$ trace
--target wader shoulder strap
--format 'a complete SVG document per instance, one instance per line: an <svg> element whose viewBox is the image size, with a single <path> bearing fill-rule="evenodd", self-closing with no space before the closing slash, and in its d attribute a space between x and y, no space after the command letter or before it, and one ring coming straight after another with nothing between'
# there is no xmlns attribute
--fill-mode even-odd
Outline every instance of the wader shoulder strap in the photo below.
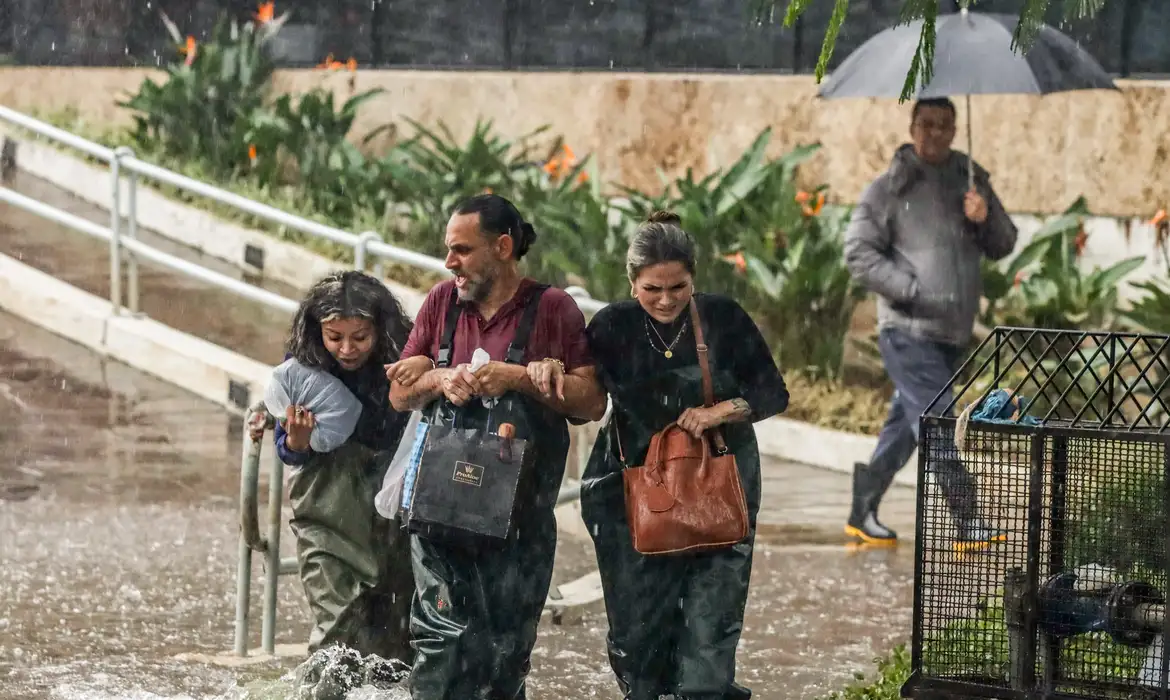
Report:
<svg viewBox="0 0 1170 700"><path fill-rule="evenodd" d="M435 363L438 368L450 367L453 350L453 343L458 321L464 308L458 303L458 293L453 290L445 316L438 356Z"/></svg>
<svg viewBox="0 0 1170 700"><path fill-rule="evenodd" d="M535 285L529 294L524 311L506 355L505 362L515 364L523 364L528 342L535 320L543 292L547 289L548 285Z"/></svg>
<svg viewBox="0 0 1170 700"><path fill-rule="evenodd" d="M535 285L530 292L524 311L506 355L505 361L514 364L522 364L539 305L540 298L548 285ZM457 294L453 293L448 307L446 311L436 366L442 368L450 366L453 350L453 343L458 321L464 308L458 303Z"/></svg>

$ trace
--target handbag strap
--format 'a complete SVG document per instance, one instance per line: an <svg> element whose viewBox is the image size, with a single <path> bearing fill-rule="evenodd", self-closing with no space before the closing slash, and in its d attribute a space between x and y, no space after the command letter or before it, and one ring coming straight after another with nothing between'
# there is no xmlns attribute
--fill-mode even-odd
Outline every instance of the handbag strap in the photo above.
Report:
<svg viewBox="0 0 1170 700"><path fill-rule="evenodd" d="M709 364L708 347L705 343L701 320L693 296L689 304L691 324L694 330L698 360L701 373L704 406L708 408L714 406L714 394L713 381ZM620 463L624 469L626 462L618 425L618 417L616 409L611 417ZM729 452L720 428L713 428L709 431L712 435L712 441L717 453L721 455Z"/></svg>
<svg viewBox="0 0 1170 700"><path fill-rule="evenodd" d="M691 322L695 337L698 362L700 367L704 405L709 408L715 405L713 381L710 369L708 347L705 342L702 326L695 299L692 297L689 306ZM717 428L713 428L709 431L712 435L712 440L718 454L725 454L728 450L722 435L722 431Z"/></svg>
<svg viewBox="0 0 1170 700"><path fill-rule="evenodd" d="M710 407L714 405L714 398L713 383L710 371L708 353L708 347L705 343L701 322L695 301L692 297L689 304L690 318L694 333L699 366L701 371L703 398L705 407Z"/></svg>

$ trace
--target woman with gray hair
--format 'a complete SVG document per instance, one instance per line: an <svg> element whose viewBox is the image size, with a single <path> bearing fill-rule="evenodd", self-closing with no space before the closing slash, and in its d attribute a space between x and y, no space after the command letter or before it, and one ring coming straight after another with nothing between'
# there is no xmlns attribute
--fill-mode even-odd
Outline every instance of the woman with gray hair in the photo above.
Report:
<svg viewBox="0 0 1170 700"><path fill-rule="evenodd" d="M789 402L785 383L758 328L740 305L729 297L694 292L695 243L672 212L656 212L636 231L626 258L633 300L614 303L599 311L588 326L588 336L600 381L612 399L611 417L599 434L583 477L582 510L596 549L609 622L607 642L610 661L626 700L651 700L670 693L681 700L749 698L752 692L735 682L735 655L742 625L750 577L756 517L760 500L760 459L752 423L782 412ZM696 438L717 426L737 464L748 507L748 536L731 546L702 553L647 557L635 550L626 516L622 471L626 465L644 465L651 437L674 421ZM715 404L704 408L701 369L689 309L695 304L708 350Z"/></svg>

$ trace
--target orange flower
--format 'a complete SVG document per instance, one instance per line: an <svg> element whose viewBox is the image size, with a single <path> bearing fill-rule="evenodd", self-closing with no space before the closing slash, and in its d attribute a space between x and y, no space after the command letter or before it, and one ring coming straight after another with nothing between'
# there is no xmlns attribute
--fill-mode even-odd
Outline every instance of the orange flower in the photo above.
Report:
<svg viewBox="0 0 1170 700"><path fill-rule="evenodd" d="M737 273L742 274L746 272L747 264L744 254L740 251L733 254L726 255L722 258L728 262L733 264Z"/></svg>
<svg viewBox="0 0 1170 700"><path fill-rule="evenodd" d="M1025 270L1021 270L1016 273L1013 283L1013 287L1019 287L1022 283L1027 277Z"/></svg>
<svg viewBox="0 0 1170 700"><path fill-rule="evenodd" d="M343 63L334 59L333 54L329 53L323 62L316 67L317 69L334 71L339 70L343 67Z"/></svg>
<svg viewBox="0 0 1170 700"><path fill-rule="evenodd" d="M197 52L197 43L194 37L189 35L186 39L185 45L179 48L179 53L186 56L185 64L188 66L192 65L195 59Z"/></svg>
<svg viewBox="0 0 1170 700"><path fill-rule="evenodd" d="M485 187L482 191L482 194L491 194L493 193L493 189L489 187Z"/></svg>
<svg viewBox="0 0 1170 700"><path fill-rule="evenodd" d="M316 67L319 69L334 71L338 71L343 69L347 69L351 72L356 72L357 68L357 62L355 58L351 57L344 63L334 59L332 54L329 54L323 62Z"/></svg>
<svg viewBox="0 0 1170 700"><path fill-rule="evenodd" d="M258 156L257 150L255 145L251 144L248 148L248 155L250 160L253 165L256 163Z"/></svg>
<svg viewBox="0 0 1170 700"><path fill-rule="evenodd" d="M1083 254L1087 240L1087 234L1082 225L1077 234L1074 240L1074 248L1076 257L1079 257Z"/></svg>
<svg viewBox="0 0 1170 700"><path fill-rule="evenodd" d="M568 144L562 144L561 152L551 157L545 164L543 168L548 175L554 179L559 179L564 177L570 173L577 164L577 160L573 151Z"/></svg>
<svg viewBox="0 0 1170 700"><path fill-rule="evenodd" d="M274 1L267 1L260 4L256 13L254 16L257 22L262 25L267 23L273 20L275 16L275 5Z"/></svg>
<svg viewBox="0 0 1170 700"><path fill-rule="evenodd" d="M795 196L795 201L801 204L802 213L806 216L812 217L818 215L821 211L825 203L825 195L823 191L816 192L815 199L811 193L801 190Z"/></svg>
<svg viewBox="0 0 1170 700"><path fill-rule="evenodd" d="M1167 213L1165 209L1160 209L1149 222L1153 226L1157 227L1167 222L1168 217Z"/></svg>

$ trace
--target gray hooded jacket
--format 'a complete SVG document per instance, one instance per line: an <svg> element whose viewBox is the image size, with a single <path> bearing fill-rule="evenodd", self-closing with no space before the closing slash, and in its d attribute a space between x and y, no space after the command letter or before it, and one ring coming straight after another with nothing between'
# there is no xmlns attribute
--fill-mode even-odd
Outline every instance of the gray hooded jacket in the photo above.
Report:
<svg viewBox="0 0 1170 700"><path fill-rule="evenodd" d="M853 213L845 241L845 262L856 282L879 296L878 311L879 328L897 327L916 337L965 348L971 337L982 294L981 256L999 260L1014 250L1018 231L990 186L988 173L975 163L974 186L988 204L988 217L982 225L967 220L962 209L967 184L968 158L955 151L944 165L933 166L920 162L909 143L898 149L887 172L875 179L863 193Z"/></svg>

